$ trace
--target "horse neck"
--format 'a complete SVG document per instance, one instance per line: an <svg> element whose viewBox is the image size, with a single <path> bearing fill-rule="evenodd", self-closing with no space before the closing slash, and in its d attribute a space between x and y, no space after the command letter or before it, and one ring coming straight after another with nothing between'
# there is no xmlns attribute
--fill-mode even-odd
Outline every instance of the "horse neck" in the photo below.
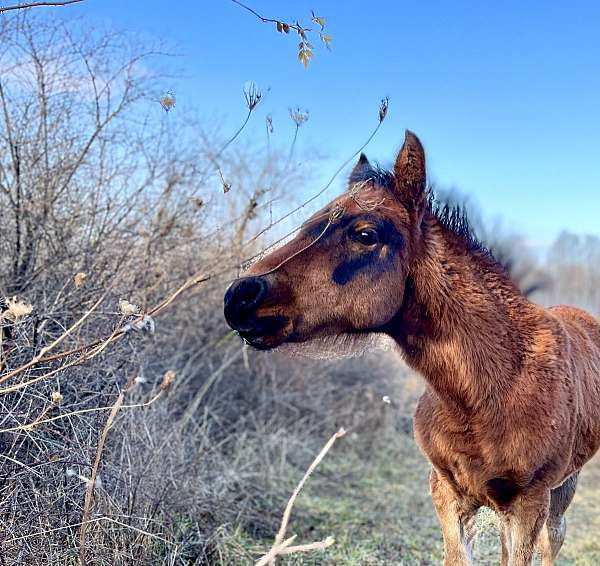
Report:
<svg viewBox="0 0 600 566"><path fill-rule="evenodd" d="M420 251L407 280L403 306L392 322L389 332L403 350L407 363L421 373L441 400L461 411L473 409L496 402L506 395L523 365L524 342L535 308L518 290L508 276L490 256L469 243L465 237L442 225L435 215L428 213L423 222L425 234Z"/></svg>

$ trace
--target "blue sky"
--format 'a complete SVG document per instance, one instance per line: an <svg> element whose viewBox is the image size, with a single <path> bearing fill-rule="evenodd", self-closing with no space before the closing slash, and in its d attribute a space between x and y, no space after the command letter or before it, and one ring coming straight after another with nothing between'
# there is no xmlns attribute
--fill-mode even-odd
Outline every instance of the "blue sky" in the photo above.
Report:
<svg viewBox="0 0 600 566"><path fill-rule="evenodd" d="M437 2L381 1L377 3L339 0L283 1L247 0L247 4L265 16L308 23L311 9L326 19L328 33L333 36L332 52L317 47L315 60L306 70L295 60L297 39L280 35L229 0L134 1L88 0L80 5L61 9L65 17L80 15L97 23L135 32L149 38L161 38L181 56L173 60L174 69L183 76L169 85L177 94L178 108L193 108L200 116L224 118L225 127L234 128L244 113L240 89L248 79L271 90L256 116L254 127L264 129L264 114L272 112L277 139L285 140L293 134L287 107L299 106L310 110L310 118L301 131L303 146L318 148L327 158L316 163L316 187L362 143L375 124L380 97L390 96L390 113L379 134L366 151L368 157L390 165L408 127L419 134L427 150L430 178L441 185L453 185L475 197L488 217L499 215L543 249L562 230L600 234L598 215L600 195L600 2L513 1L495 2ZM342 186L342 179L332 188L332 195Z"/></svg>

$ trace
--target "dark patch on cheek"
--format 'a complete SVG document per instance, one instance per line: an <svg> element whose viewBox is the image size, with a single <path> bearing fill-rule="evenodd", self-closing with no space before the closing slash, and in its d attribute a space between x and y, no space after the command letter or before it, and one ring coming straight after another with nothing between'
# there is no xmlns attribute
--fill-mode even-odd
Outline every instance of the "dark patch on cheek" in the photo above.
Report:
<svg viewBox="0 0 600 566"><path fill-rule="evenodd" d="M351 281L357 273L370 266L371 271L382 271L382 266L377 265L376 253L367 253L354 258L350 258L339 263L335 268L332 275L333 282L339 285L344 285Z"/></svg>
<svg viewBox="0 0 600 566"><path fill-rule="evenodd" d="M393 264L402 244L402 237L391 223L385 220L379 220L379 233L384 243L384 249L378 247L371 251L365 251L354 254L348 254L334 269L332 275L332 281L339 285L345 285L351 281L355 276L368 270L373 277L377 277L384 273L386 270L391 269Z"/></svg>

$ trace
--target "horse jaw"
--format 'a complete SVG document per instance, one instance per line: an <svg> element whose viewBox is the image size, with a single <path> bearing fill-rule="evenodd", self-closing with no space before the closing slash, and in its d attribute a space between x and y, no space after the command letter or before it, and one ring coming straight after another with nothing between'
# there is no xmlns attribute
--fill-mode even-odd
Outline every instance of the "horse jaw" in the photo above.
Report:
<svg viewBox="0 0 600 566"><path fill-rule="evenodd" d="M381 333L344 333L339 335L321 337L302 342L293 342L280 344L275 350L291 357L300 357L324 360L358 357L372 351L379 350L388 351L394 349L396 344L388 335Z"/></svg>

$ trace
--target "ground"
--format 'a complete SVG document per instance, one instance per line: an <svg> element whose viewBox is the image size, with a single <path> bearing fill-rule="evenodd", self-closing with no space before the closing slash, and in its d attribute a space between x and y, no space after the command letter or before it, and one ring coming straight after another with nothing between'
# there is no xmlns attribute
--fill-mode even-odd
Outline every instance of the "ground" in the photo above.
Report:
<svg viewBox="0 0 600 566"><path fill-rule="evenodd" d="M399 431L394 435L388 432L384 438L369 439L367 452L363 444L359 449L352 445L362 440L351 434L339 441L298 499L288 531L298 535L298 542L310 542L332 536L336 539L335 544L323 552L288 557L277 562L288 566L329 565L365 566L372 565L417 565L442 564L442 541L436 518L428 493L428 464L419 452L409 431ZM557 564L561 566L600 565L600 461L598 457L586 467L581 475L577 494L568 514L568 535ZM485 509L478 515L478 534L475 547L475 563L481 565L495 565L499 563L499 546L493 513ZM253 558L268 548L270 541L254 541L238 532L231 536L228 556L223 556L223 562L229 564L251 564Z"/></svg>

